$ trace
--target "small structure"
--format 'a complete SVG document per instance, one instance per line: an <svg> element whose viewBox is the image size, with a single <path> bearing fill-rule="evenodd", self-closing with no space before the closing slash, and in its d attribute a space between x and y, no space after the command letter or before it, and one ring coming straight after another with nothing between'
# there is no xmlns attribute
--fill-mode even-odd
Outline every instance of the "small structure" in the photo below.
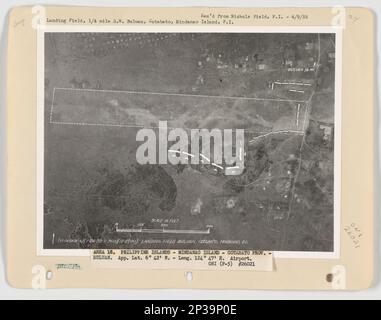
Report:
<svg viewBox="0 0 381 320"><path fill-rule="evenodd" d="M265 70L267 68L266 64L262 63L261 63L257 65L257 69L260 70Z"/></svg>
<svg viewBox="0 0 381 320"><path fill-rule="evenodd" d="M323 140L328 142L332 141L332 137L333 127L330 125L320 125L320 129L322 129L324 134L323 136Z"/></svg>
<svg viewBox="0 0 381 320"><path fill-rule="evenodd" d="M305 46L305 50L310 51L311 49L312 51L314 47L314 43L312 42L307 42Z"/></svg>

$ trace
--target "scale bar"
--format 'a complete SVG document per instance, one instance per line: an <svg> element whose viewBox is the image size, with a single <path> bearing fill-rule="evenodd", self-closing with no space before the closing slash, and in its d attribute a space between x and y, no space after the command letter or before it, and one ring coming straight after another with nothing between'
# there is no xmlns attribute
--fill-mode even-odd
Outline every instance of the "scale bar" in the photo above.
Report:
<svg viewBox="0 0 381 320"><path fill-rule="evenodd" d="M119 229L117 227L116 232L125 233L163 233L184 234L210 234L210 229L204 230L195 230L175 229L142 229L144 228Z"/></svg>

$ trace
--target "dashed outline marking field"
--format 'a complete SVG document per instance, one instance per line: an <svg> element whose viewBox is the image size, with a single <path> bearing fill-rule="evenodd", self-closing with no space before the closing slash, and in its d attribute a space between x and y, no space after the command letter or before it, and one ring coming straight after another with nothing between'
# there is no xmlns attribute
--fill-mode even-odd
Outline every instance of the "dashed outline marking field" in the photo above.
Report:
<svg viewBox="0 0 381 320"><path fill-rule="evenodd" d="M123 90L95 89L68 88L60 87L53 87L52 100L50 111L49 123L52 124L70 125L91 126L118 127L123 127L140 128L144 127L143 125L121 124L96 123L80 122L58 121L53 121L54 111L54 105L56 93L57 90L75 91L94 92L119 93L146 95L171 96L184 97L205 98L218 99L241 100L265 101L284 102L296 102L299 110L301 103L307 103L308 101L301 100L287 99L262 98L254 97L230 96L203 95L160 92L133 91ZM254 133L267 134L271 134L271 132L256 132ZM190 128L184 128L187 129L192 129Z"/></svg>

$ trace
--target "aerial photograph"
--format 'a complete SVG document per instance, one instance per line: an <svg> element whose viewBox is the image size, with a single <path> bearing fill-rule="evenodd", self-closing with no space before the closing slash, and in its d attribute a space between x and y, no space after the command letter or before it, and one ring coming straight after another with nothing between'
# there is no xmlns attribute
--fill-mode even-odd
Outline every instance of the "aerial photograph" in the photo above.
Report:
<svg viewBox="0 0 381 320"><path fill-rule="evenodd" d="M164 33L46 32L44 40L45 95L44 100L44 166L43 249L197 249L232 250L243 249L280 251L333 252L334 246L335 60L335 33ZM157 162L144 164L137 162L137 150L144 142L137 139L138 132L144 128L158 136L163 122L168 130L181 129L191 139L196 129L221 132L244 130L243 148L232 145L233 153L241 152L243 167L237 174L229 174L227 163L217 161L216 153L204 154L202 147L197 153L189 146L185 157L199 160L177 163L159 161L159 152L164 147L161 140L156 143ZM173 154L170 140L164 150L169 159ZM211 139L211 150L216 150L220 141Z"/></svg>

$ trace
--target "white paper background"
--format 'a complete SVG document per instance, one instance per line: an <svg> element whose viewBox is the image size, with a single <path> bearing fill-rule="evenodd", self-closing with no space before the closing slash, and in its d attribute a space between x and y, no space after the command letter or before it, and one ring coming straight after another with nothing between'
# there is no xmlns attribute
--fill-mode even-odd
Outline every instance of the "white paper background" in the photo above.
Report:
<svg viewBox="0 0 381 320"><path fill-rule="evenodd" d="M380 201L376 199L375 208L375 280L372 288L362 292L300 292L296 291L220 290L144 290L64 289L40 290L14 289L7 284L5 276L5 246L4 227L5 215L4 208L5 144L5 127L6 89L6 54L7 32L6 24L8 11L14 6L38 4L35 0L1 0L0 11L1 30L0 37L0 166L0 299L130 299L166 299L170 300L181 299L316 299L381 299L380 273L381 269L381 232ZM332 1L322 0L318 1L308 0L291 1L281 0L250 0L178 0L174 1L164 0L115 0L101 1L67 0L63 1L55 0L45 0L42 4L53 4L99 6L137 6L141 7L160 6L166 7L173 6L201 6L236 7L249 7L253 6L260 7L331 7L335 5L365 7L372 9L375 13L376 32L375 37L377 54L375 64L377 71L375 88L379 85L378 75L381 69L378 56L380 49L380 38L379 21L381 14L381 2L377 0L340 0ZM375 193L375 198L381 190L377 190L380 184L380 166L379 151L380 147L379 90L377 90L375 100L376 105L375 118L375 148L376 152L375 171L376 176Z"/></svg>

